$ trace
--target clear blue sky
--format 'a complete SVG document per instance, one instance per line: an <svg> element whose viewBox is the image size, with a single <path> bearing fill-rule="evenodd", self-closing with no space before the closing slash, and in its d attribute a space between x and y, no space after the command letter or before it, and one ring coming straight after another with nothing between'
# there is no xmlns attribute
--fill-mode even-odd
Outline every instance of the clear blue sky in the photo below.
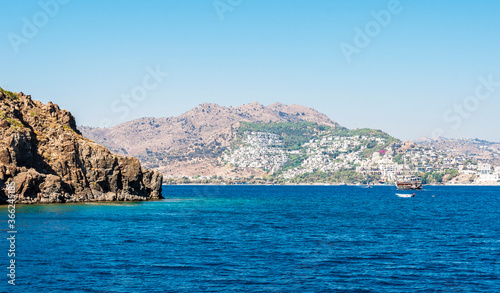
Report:
<svg viewBox="0 0 500 293"><path fill-rule="evenodd" d="M469 137L500 141L500 89L498 85L480 88L479 94L489 93L489 98L481 100L474 96L481 76L500 82L500 1L400 1L397 11L389 12L391 19L382 25L372 23L377 19L370 13L388 9L392 1L305 1L223 0L217 2L222 9L233 3L232 10L217 14L213 0L198 1L70 1L66 4L50 5L46 13L37 1L0 1L1 14L0 23L0 86L13 91L23 91L44 102L52 101L73 112L79 125L115 124L145 116L177 116L203 102L212 102L227 106L235 106L256 101L266 105L276 102L305 105L317 109L348 128L364 127L377 128L403 139L431 136L436 128L443 129L438 134L450 137ZM158 85L150 78L143 101L126 106L121 97L139 89L148 73L147 66L169 73ZM341 49L342 42L355 47L356 27L364 31L370 28L369 44L351 55L350 64ZM454 109L454 105L469 103L464 113ZM23 21L23 17L36 27L35 34ZM41 0L41 4L55 1Z"/></svg>

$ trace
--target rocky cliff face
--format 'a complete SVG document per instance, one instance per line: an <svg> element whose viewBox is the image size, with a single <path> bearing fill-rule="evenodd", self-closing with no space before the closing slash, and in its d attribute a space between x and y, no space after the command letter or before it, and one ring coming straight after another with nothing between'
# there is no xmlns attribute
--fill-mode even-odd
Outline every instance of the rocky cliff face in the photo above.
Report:
<svg viewBox="0 0 500 293"><path fill-rule="evenodd" d="M7 198L5 187L7 183L15 182L17 203L42 203L100 201L137 201L161 198L162 176L158 172L142 169L138 159L114 155L102 146L83 137L76 127L74 117L67 111L59 109L57 105L52 103L44 104L22 93L16 94L1 89L0 94L0 203L5 203Z"/></svg>

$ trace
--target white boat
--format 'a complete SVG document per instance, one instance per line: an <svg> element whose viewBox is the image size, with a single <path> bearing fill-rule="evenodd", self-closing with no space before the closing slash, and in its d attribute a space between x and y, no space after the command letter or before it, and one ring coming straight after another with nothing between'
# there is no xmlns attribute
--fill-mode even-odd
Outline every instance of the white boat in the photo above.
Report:
<svg viewBox="0 0 500 293"><path fill-rule="evenodd" d="M410 198L415 196L415 193L411 194L402 194L396 193L397 196L403 198Z"/></svg>

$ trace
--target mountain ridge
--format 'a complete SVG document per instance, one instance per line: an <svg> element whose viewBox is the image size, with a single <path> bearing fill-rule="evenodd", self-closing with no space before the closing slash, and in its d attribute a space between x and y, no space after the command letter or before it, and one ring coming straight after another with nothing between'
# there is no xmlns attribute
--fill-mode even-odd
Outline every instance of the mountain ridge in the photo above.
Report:
<svg viewBox="0 0 500 293"><path fill-rule="evenodd" d="M117 154L137 156L146 167L155 168L161 167L151 159L151 154L158 154L162 159L166 159L163 170L178 162L177 158L183 158L191 152L195 152L199 146L208 150L204 153L213 158L228 148L241 122L297 122L306 121L333 127L340 126L323 114L314 109L299 105L285 105L277 102L267 106L254 102L235 107L226 107L211 103L203 103L189 110L178 116L156 118L150 117L140 118L108 128L97 128L85 126L78 127L85 136L105 145Z"/></svg>
<svg viewBox="0 0 500 293"><path fill-rule="evenodd" d="M485 161L492 164L500 165L500 142L492 142L476 138L445 138L447 137L429 138L425 137L415 140L416 144L429 146L437 149L456 154L466 154L472 158L481 161Z"/></svg>

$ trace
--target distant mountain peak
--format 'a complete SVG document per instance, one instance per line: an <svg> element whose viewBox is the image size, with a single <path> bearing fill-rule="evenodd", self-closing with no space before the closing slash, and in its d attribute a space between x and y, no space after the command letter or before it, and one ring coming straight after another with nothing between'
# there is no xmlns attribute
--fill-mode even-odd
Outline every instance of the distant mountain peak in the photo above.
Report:
<svg viewBox="0 0 500 293"><path fill-rule="evenodd" d="M287 105L280 103L274 103L266 107L257 101L235 107L227 107L212 103L203 103L177 117L159 118L140 118L105 129L99 128L79 127L83 134L88 137L105 145L118 154L136 156L140 158L150 158L152 153L163 154L167 153L171 156L182 156L201 145L205 149L207 145L211 145L215 148L223 149L229 146L241 122L257 123L282 122L309 122L334 127L339 125L323 114L314 109L299 105ZM154 164L149 167L159 167Z"/></svg>
<svg viewBox="0 0 500 293"><path fill-rule="evenodd" d="M276 108L280 108L288 106L284 104L279 102L276 102L272 104L267 107L268 108L272 109Z"/></svg>

